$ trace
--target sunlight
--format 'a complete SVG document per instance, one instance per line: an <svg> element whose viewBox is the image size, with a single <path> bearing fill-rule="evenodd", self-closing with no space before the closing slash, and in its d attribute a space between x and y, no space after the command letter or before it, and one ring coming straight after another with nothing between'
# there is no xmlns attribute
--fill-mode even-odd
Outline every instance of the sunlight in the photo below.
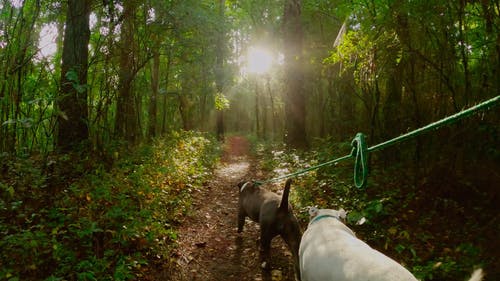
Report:
<svg viewBox="0 0 500 281"><path fill-rule="evenodd" d="M260 47L254 47L249 48L247 55L247 71L250 73L259 74L263 74L269 71L271 67L273 62L273 58L271 54L267 49Z"/></svg>
<svg viewBox="0 0 500 281"><path fill-rule="evenodd" d="M22 7L23 3L23 0L10 0L10 2L12 6L12 7L17 8L18 8Z"/></svg>
<svg viewBox="0 0 500 281"><path fill-rule="evenodd" d="M53 58L57 51L57 47L58 29L56 23L47 23L42 26L39 37L38 47L39 51L37 55L35 56L35 60L39 62L45 59L49 59ZM91 13L89 17L89 29L93 29L97 23L97 17L95 13Z"/></svg>
<svg viewBox="0 0 500 281"><path fill-rule="evenodd" d="M42 26L40 34L38 46L40 52L36 55L36 59L41 60L44 58L52 58L55 54L57 50L57 44L56 42L58 34L57 25L54 23L50 23Z"/></svg>

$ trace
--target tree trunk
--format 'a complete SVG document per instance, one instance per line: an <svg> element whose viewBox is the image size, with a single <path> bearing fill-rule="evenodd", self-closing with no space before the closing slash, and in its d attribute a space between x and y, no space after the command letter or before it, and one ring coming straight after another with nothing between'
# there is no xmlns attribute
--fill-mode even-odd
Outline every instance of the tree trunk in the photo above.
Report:
<svg viewBox="0 0 500 281"><path fill-rule="evenodd" d="M269 75L267 76L266 77L266 84L269 97L270 101L270 108L272 115L272 130L271 139L274 140L277 133L278 127L277 123L278 121L277 111L276 111L274 103L274 98L271 90L271 86L270 79Z"/></svg>
<svg viewBox="0 0 500 281"><path fill-rule="evenodd" d="M307 142L305 126L305 116L306 112L305 105L303 65L302 56L303 39L301 19L301 0L285 0L283 23L285 66L285 131L285 141L291 148L303 148L307 147Z"/></svg>
<svg viewBox="0 0 500 281"><path fill-rule="evenodd" d="M268 139L268 111L267 100L266 96L263 90L261 97L262 119L262 137L265 141L266 140Z"/></svg>
<svg viewBox="0 0 500 281"><path fill-rule="evenodd" d="M121 34L119 66L119 94L117 102L117 107L115 128L117 136L133 143L137 141L139 136L138 127L137 111L133 88L133 81L135 77L134 64L134 42L134 36L135 30L134 21L136 6L136 0L131 0L129 1L124 1L123 24L121 28Z"/></svg>
<svg viewBox="0 0 500 281"><path fill-rule="evenodd" d="M402 132L401 123L401 116L400 112L402 97L402 74L403 68L397 64L390 67L392 74L387 80L386 83L386 87L387 97L383 106L383 124L384 128L383 133L384 138L391 138L396 136Z"/></svg>
<svg viewBox="0 0 500 281"><path fill-rule="evenodd" d="M179 112L181 116L184 131L188 131L193 130L194 126L192 118L192 110L193 104L189 97L188 98L187 94L188 91L183 91L181 94L180 92L178 96L179 102Z"/></svg>
<svg viewBox="0 0 500 281"><path fill-rule="evenodd" d="M221 21L216 45L216 86L218 94L222 94L224 89L224 61L225 57L224 46L225 33L224 24L225 14L224 16L225 4L225 0L219 0L219 20ZM216 127L216 131L218 140L223 141L225 132L224 127L224 117L223 113L224 109L218 109L217 114Z"/></svg>
<svg viewBox="0 0 500 281"><path fill-rule="evenodd" d="M255 108L256 132L256 136L260 138L261 137L261 133L260 114L260 96L259 87L257 79L256 78L254 82L255 84Z"/></svg>
<svg viewBox="0 0 500 281"><path fill-rule="evenodd" d="M153 59L153 64L152 68L151 81L152 92L149 103L149 110L148 115L149 113L148 132L148 138L151 139L156 136L157 118L156 120L157 110L157 100L159 88L159 75L160 63L159 44L157 44L154 50Z"/></svg>
<svg viewBox="0 0 500 281"><path fill-rule="evenodd" d="M170 74L170 70L172 63L172 52L171 47L168 47L167 54L167 63L165 71L165 88L167 92L163 95L163 105L162 124L162 128L161 130L162 134L165 134L167 129L166 123L167 121L167 117L168 107L167 109L168 103L168 89L170 77L169 74Z"/></svg>
<svg viewBox="0 0 500 281"><path fill-rule="evenodd" d="M91 4L91 0L69 0L68 3L66 26L63 47L61 74L61 86L60 95L58 102L60 113L58 117L58 124L57 147L62 151L70 151L74 149L89 137L88 120L87 89L88 53L88 47L90 35L89 24L89 20Z"/></svg>
<svg viewBox="0 0 500 281"><path fill-rule="evenodd" d="M459 38L460 52L463 70L464 80L464 90L463 99L466 106L469 104L469 96L474 96L470 94L471 89L471 80L469 70L467 51L468 45L465 36L467 25L465 22L465 18L466 14L465 10L466 2L465 0L460 0L459 3L458 22L459 20Z"/></svg>

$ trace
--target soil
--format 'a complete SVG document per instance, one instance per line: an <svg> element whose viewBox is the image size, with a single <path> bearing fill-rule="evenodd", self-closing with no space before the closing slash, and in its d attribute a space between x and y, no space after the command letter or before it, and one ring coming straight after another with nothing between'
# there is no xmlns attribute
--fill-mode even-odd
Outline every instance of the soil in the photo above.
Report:
<svg viewBox="0 0 500 281"><path fill-rule="evenodd" d="M244 137L231 137L226 140L222 161L216 169L212 181L204 188L197 190L193 196L193 212L184 220L179 229L178 246L172 256L174 262L172 267L154 280L173 280L177 281L192 280L276 280L295 280L291 254L283 241L280 237L274 238L272 242L270 269L262 269L259 254L259 225L247 219L242 234L237 234L237 210L238 198L237 183L244 180L261 179L264 174L259 170L255 159L249 156L249 143Z"/></svg>

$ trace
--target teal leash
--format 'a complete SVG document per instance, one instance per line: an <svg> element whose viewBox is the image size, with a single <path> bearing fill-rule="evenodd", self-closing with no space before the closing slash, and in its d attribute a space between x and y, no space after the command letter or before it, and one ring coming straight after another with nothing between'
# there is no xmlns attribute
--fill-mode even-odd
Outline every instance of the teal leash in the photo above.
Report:
<svg viewBox="0 0 500 281"><path fill-rule="evenodd" d="M367 148L364 133L357 133L351 143L352 149L350 154L339 158L334 159L324 163L281 176L263 181L253 181L257 184L264 184L278 181L283 179L295 177L300 175L329 165L336 164L341 161L355 157L354 170L354 183L357 188L366 188L368 172L368 154L369 152L381 150L406 140L428 132L437 129L442 126L452 124L481 110L487 110L497 105L500 100L500 95L497 96L477 105L427 125L423 127L371 147Z"/></svg>

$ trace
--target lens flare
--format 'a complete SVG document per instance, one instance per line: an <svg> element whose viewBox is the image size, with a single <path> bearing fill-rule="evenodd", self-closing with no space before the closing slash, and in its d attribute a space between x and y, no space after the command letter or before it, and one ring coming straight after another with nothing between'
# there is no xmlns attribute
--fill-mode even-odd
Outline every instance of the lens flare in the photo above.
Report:
<svg viewBox="0 0 500 281"><path fill-rule="evenodd" d="M260 47L250 47L247 54L247 72L257 74L262 74L267 73L270 69L272 65L273 61L273 56L269 51L264 48Z"/></svg>

